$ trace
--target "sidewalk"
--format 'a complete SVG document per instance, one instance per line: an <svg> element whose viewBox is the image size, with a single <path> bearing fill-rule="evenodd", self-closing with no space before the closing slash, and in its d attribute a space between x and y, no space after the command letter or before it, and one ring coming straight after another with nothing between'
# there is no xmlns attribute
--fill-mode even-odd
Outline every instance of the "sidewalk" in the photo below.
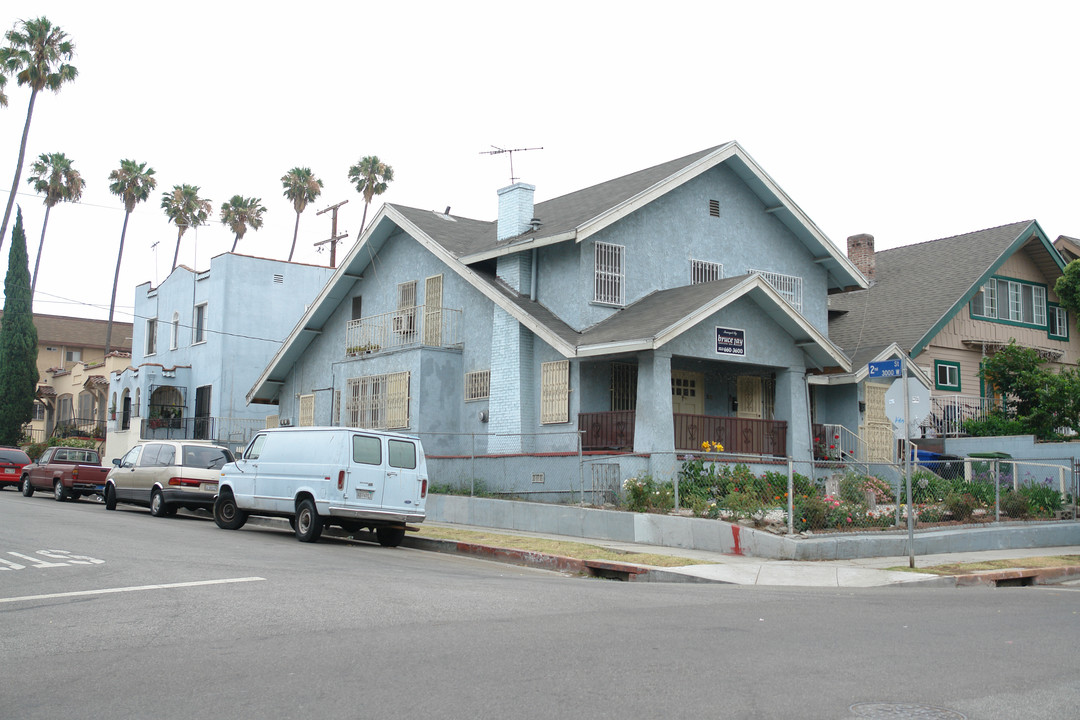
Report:
<svg viewBox="0 0 1080 720"><path fill-rule="evenodd" d="M818 587L871 587L888 586L949 587L1005 584L1043 584L1080 580L1080 567L982 571L963 575L943 576L885 569L892 567L908 567L908 556L863 558L840 561L788 561L757 558L691 549L620 542L523 531L505 531L484 527L447 523L425 522L423 526L475 531L506 537L498 546L429 538L412 533L406 535L403 546L422 550L463 555L512 564L577 574L641 582L685 582L772 586ZM681 557L705 563L672 567L654 567L627 562L593 561L551 555L515 548L515 537L542 538L597 546L627 553L643 553ZM916 568L952 563L1007 559L1022 560L1029 557L1064 555L1080 555L1080 546L998 550L916 556ZM290 530L284 519L252 517L248 523ZM324 531L325 536L347 538L353 536L335 526ZM368 533L360 533L357 539L374 541Z"/></svg>

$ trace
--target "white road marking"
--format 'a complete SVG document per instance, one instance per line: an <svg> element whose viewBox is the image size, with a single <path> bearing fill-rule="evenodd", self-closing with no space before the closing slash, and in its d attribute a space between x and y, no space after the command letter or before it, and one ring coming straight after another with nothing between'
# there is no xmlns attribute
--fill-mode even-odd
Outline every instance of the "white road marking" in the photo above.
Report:
<svg viewBox="0 0 1080 720"><path fill-rule="evenodd" d="M152 585L125 587L38 595L7 598L0 598L0 603L6 603L48 599L130 592L191 587L245 582L264 581L263 577L245 577L243 578L236 578Z"/></svg>

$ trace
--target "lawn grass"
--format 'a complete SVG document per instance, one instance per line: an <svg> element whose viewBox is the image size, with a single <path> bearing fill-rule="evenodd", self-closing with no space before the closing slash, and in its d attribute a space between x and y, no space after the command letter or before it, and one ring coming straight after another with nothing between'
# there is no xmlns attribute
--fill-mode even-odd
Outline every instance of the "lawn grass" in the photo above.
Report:
<svg viewBox="0 0 1080 720"><path fill-rule="evenodd" d="M626 552L582 543L553 540L545 538L466 530L428 525L422 525L416 535L426 538L448 540L504 548L521 550L586 560L600 560L661 567L674 567L709 563L705 561L683 557L655 554Z"/></svg>
<svg viewBox="0 0 1080 720"><path fill-rule="evenodd" d="M899 566L887 568L892 571L902 571L944 575L968 574L983 571L1056 567L1071 567L1080 566L1080 555L1060 555L1058 556L1043 556L973 562L966 563L962 562L923 567L913 569L906 566Z"/></svg>

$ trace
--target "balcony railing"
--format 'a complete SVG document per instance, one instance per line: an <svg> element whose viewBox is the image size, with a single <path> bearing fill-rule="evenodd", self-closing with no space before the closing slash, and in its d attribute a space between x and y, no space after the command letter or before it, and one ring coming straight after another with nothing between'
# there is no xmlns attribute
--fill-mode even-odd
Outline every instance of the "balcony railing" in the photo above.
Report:
<svg viewBox="0 0 1080 720"><path fill-rule="evenodd" d="M56 423L51 434L57 437L101 438L105 437L106 423L102 420L82 418L70 418Z"/></svg>
<svg viewBox="0 0 1080 720"><path fill-rule="evenodd" d="M673 414L675 450L700 451L702 442L720 442L726 452L759 455L784 456L787 451L787 422L701 415ZM582 433L582 450L633 450L635 411L579 413L579 429Z"/></svg>
<svg viewBox="0 0 1080 720"><path fill-rule="evenodd" d="M984 419L992 410L1002 408L1000 399L969 395L957 395L939 395L931 397L931 412L919 425L925 437L954 437L967 435L963 429L963 422L970 419Z"/></svg>
<svg viewBox="0 0 1080 720"><path fill-rule="evenodd" d="M239 445L244 445L260 430L266 427L265 419L232 418L224 417L173 417L171 418L146 418L142 420L141 435L142 439L207 440L233 447Z"/></svg>
<svg viewBox="0 0 1080 720"><path fill-rule="evenodd" d="M425 347L457 347L461 345L460 329L462 310L422 305L349 321L346 330L346 355L352 357L399 348L420 346Z"/></svg>

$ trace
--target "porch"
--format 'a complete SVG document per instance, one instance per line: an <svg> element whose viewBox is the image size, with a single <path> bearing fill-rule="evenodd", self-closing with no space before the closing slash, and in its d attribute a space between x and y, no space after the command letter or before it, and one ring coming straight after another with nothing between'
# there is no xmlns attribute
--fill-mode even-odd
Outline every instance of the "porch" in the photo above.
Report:
<svg viewBox="0 0 1080 720"><path fill-rule="evenodd" d="M704 441L720 443L728 453L771 456L785 456L787 452L787 422L783 421L678 413L673 413L672 420L675 449L679 451L700 451ZM606 450L633 451L636 410L578 413L578 428L582 438L582 450L587 451Z"/></svg>

